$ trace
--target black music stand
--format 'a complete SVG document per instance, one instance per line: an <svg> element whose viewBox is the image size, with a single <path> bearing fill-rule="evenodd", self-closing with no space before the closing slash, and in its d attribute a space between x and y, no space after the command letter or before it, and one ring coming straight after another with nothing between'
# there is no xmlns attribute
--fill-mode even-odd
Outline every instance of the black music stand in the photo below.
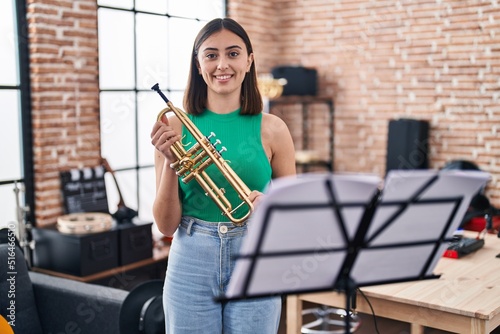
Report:
<svg viewBox="0 0 500 334"><path fill-rule="evenodd" d="M346 292L346 331L350 332L349 313L356 287L435 278L439 277L433 271L462 219L473 195L487 182L490 174L474 171L460 171L406 170L402 171L391 171L386 177L384 189L380 190L381 180L375 176L360 175L304 174L297 177L277 180L251 218L249 232L242 246L231 281L225 294L219 300L243 299L267 296L295 294L337 290Z"/></svg>

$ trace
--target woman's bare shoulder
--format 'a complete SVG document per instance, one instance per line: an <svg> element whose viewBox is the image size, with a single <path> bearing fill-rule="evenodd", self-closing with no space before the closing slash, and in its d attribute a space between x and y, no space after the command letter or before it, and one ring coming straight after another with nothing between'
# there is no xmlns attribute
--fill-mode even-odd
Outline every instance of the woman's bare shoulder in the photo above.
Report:
<svg viewBox="0 0 500 334"><path fill-rule="evenodd" d="M273 114L264 113L263 116L262 122L262 126L266 129L271 129L274 131L288 131L288 128L285 122L279 117Z"/></svg>

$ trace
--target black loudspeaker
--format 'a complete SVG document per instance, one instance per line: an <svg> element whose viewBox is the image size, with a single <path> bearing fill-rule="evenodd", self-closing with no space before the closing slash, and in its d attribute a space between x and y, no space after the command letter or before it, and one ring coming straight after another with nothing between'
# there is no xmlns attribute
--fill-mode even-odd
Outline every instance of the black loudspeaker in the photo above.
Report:
<svg viewBox="0 0 500 334"><path fill-rule="evenodd" d="M278 79L283 78L287 80L287 84L283 88L282 96L293 95L305 96L308 95L315 96L317 92L317 73L316 69L302 67L300 66L279 66L272 69L271 73L274 79Z"/></svg>
<svg viewBox="0 0 500 334"><path fill-rule="evenodd" d="M412 169L427 169L429 165L428 157L429 141L429 125L428 121L409 119L389 120L386 165L386 173L391 170Z"/></svg>

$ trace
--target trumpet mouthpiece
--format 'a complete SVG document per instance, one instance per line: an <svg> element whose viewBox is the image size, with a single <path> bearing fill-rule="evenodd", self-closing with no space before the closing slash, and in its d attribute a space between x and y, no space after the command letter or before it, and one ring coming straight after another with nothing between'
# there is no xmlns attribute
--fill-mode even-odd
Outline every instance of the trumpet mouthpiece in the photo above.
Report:
<svg viewBox="0 0 500 334"><path fill-rule="evenodd" d="M159 87L159 84L157 83L151 87L151 89L157 92L167 104L170 102L169 100L161 91Z"/></svg>

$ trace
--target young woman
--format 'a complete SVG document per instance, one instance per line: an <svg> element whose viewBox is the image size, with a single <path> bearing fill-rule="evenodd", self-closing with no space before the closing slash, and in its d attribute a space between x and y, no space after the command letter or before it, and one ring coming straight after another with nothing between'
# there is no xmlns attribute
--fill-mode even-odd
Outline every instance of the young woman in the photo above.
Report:
<svg viewBox="0 0 500 334"><path fill-rule="evenodd" d="M174 235L170 251L163 298L167 333L249 333L277 333L281 311L281 297L276 297L232 301L220 303L213 299L221 295L227 287L242 240L247 230L247 224L238 227L231 223L194 180L184 185L169 165L176 160L170 148L177 141L193 145L193 138L175 115L170 115L167 122L155 122L151 135L152 143L155 147L156 196L153 208L154 217L160 231L167 236ZM201 29L194 42L187 90L184 99L184 109L197 128L205 135L213 132L227 150L221 154L232 168L251 190L250 199L257 205L271 179L295 174L294 146L288 129L283 121L274 115L262 113L263 103L258 88L252 45L245 30L231 18L212 20ZM227 197L234 200L238 197L212 164L206 171L219 187L225 188Z"/></svg>

